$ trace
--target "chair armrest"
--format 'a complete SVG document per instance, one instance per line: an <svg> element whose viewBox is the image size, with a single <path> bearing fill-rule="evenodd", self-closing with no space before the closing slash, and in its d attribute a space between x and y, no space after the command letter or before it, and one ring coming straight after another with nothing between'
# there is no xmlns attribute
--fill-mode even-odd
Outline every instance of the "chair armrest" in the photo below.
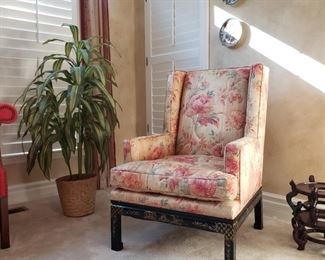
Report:
<svg viewBox="0 0 325 260"><path fill-rule="evenodd" d="M249 200L262 185L263 156L263 151L261 151L259 139L252 137L244 137L234 141L227 144L225 148L225 171L230 174L237 176L239 180L239 197L241 201L246 202Z"/></svg>
<svg viewBox="0 0 325 260"><path fill-rule="evenodd" d="M169 133L162 134L158 134L149 136L145 136L134 138L128 140L124 140L123 147L124 145L124 162L131 161L148 160L152 160L162 158L168 155L174 154L175 145L175 141Z"/></svg>
<svg viewBox="0 0 325 260"><path fill-rule="evenodd" d="M7 124L13 123L16 120L17 116L17 112L14 106L13 106L9 104L0 104L0 124L4 123Z"/></svg>

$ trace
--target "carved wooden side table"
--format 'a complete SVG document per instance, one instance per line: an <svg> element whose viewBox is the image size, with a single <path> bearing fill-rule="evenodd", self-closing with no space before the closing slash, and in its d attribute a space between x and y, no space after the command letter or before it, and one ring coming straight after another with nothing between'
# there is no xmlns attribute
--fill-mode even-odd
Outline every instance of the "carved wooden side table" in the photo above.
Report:
<svg viewBox="0 0 325 260"><path fill-rule="evenodd" d="M300 183L296 185L293 180L290 183L292 191L287 194L286 198L289 205L293 211L292 225L293 227L293 237L295 241L298 245L298 250L304 250L306 244L308 240L317 243L321 244L325 244L325 183L316 182L314 176L310 175L309 178L309 182L304 183ZM307 200L303 201L299 201L295 203L291 199L299 194L307 196ZM321 236L317 237L317 233L321 234Z"/></svg>

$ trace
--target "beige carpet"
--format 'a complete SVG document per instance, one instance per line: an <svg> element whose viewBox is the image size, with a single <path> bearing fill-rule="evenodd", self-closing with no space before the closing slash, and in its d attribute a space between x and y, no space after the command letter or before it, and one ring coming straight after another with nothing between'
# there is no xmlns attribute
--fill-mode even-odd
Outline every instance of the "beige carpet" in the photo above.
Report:
<svg viewBox="0 0 325 260"><path fill-rule="evenodd" d="M26 203L29 211L10 215L11 241L11 248L6 250L0 250L0 259L44 259L48 260L55 259L139 259L223 259L223 239L222 235L193 229L133 219L128 217L123 217L123 234L124 250L116 252L110 250L108 197L104 190L97 193L97 204L96 213L90 216L82 218L65 218L61 213L58 198L54 197L49 199ZM275 216L274 211L270 205L265 205L265 227L263 231L259 231L252 228L253 220L251 215L244 224L237 235L237 259L255 259L259 260L268 259L280 260L285 259L325 259L325 245L320 245L308 242L305 251L298 251L291 237L291 226L288 219L281 220Z"/></svg>

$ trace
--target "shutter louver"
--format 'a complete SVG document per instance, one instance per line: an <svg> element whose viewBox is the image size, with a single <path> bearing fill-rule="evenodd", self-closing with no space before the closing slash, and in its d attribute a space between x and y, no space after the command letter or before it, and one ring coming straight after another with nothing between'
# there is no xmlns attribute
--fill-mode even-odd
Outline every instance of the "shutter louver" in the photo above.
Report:
<svg viewBox="0 0 325 260"><path fill-rule="evenodd" d="M148 67L150 89L151 99L151 111L150 115L152 133L159 133L163 132L165 108L167 77L168 73L174 70L190 70L203 69L207 68L207 51L208 47L207 36L208 17L206 16L208 12L208 1L204 0L150 0L148 8L148 16L150 25L146 37L150 37L149 49L147 51L147 55L149 59L149 69Z"/></svg>
<svg viewBox="0 0 325 260"><path fill-rule="evenodd" d="M53 43L42 45L44 41L50 38L60 38L66 40L72 40L68 27L61 27L62 23L75 24L79 24L76 10L78 6L77 0L0 0L0 102L14 103L33 78L38 64L41 62L44 56L53 53L64 53L64 44ZM0 131L1 151L4 158L23 154L21 140L17 140L17 133L18 123L22 116L19 116L15 124L1 126ZM29 149L30 140L27 136L24 140L25 151ZM62 90L62 86L56 86L57 91ZM22 105L18 103L16 107L18 111ZM58 150L58 146L53 150Z"/></svg>

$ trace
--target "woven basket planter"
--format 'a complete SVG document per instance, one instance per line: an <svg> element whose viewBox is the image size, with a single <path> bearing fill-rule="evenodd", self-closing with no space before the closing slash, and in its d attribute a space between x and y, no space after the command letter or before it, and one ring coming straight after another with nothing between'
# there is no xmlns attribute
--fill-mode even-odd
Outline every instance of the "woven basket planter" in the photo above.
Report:
<svg viewBox="0 0 325 260"><path fill-rule="evenodd" d="M79 217L89 215L95 212L95 205L97 182L97 175L87 175L83 174L81 178L77 179L78 175L73 175L72 180L70 176L65 176L57 179L56 182L61 204L64 216L75 217Z"/></svg>

